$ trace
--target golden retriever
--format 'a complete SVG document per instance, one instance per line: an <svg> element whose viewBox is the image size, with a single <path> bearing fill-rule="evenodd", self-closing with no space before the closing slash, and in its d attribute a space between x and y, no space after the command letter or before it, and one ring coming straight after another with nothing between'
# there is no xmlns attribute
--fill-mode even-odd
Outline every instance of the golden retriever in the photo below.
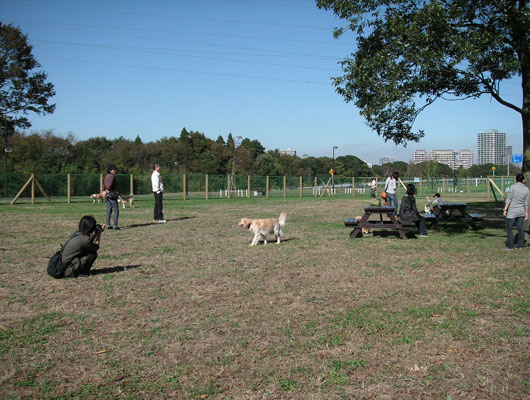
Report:
<svg viewBox="0 0 530 400"><path fill-rule="evenodd" d="M126 208L126 203L129 203L129 207L132 208L134 208L134 195L132 194L129 196L124 197L120 195L118 198L118 202L121 202L124 209Z"/></svg>
<svg viewBox="0 0 530 400"><path fill-rule="evenodd" d="M243 218L239 221L238 225L251 231L255 235L250 245L251 246L255 246L261 238L264 242L264 244L267 244L267 235L274 234L278 245L281 241L281 238L283 234L282 228L286 222L287 214L283 211L278 218L255 219L247 218Z"/></svg>
<svg viewBox="0 0 530 400"><path fill-rule="evenodd" d="M96 194L91 194L90 197L93 201L94 204L97 200L98 203L102 201L106 197L104 197L103 193L94 193Z"/></svg>
<svg viewBox="0 0 530 400"><path fill-rule="evenodd" d="M362 228L362 233L364 234L368 234L370 231L370 229L368 228ZM356 216L355 219L357 219L359 221L361 220L362 216Z"/></svg>

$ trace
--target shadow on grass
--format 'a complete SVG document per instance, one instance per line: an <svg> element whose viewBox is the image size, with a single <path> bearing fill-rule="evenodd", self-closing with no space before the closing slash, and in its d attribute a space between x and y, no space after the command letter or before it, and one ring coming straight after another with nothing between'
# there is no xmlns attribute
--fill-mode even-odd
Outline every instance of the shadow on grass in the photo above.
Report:
<svg viewBox="0 0 530 400"><path fill-rule="evenodd" d="M121 228L122 230L138 228L138 227L142 227L154 225L158 225L158 223L152 222L147 222L149 223L136 224L125 226L124 226ZM168 219L166 221L168 222L173 221L177 221L195 218L198 218L194 216L192 217L184 217Z"/></svg>
<svg viewBox="0 0 530 400"><path fill-rule="evenodd" d="M98 269L93 269L90 271L90 275L108 274L113 273L122 272L126 270L139 268L142 266L140 265L129 265L125 266L119 266L106 268Z"/></svg>

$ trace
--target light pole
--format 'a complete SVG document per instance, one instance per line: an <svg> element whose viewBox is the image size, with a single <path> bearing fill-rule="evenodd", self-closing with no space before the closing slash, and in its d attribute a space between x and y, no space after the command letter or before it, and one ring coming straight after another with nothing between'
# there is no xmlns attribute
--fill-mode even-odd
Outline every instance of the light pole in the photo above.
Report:
<svg viewBox="0 0 530 400"><path fill-rule="evenodd" d="M334 194L335 193L334 188L334 176L335 172L334 163L334 158L335 149L338 149L338 146L333 146L332 149L332 155L333 153L332 160L332 171L333 169L332 178L332 194Z"/></svg>

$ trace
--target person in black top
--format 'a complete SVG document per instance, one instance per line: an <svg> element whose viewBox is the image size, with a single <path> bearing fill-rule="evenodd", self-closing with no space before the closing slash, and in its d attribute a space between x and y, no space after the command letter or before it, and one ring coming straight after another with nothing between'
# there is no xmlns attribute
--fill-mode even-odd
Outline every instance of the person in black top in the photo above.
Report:
<svg viewBox="0 0 530 400"><path fill-rule="evenodd" d="M119 230L118 222L119 214L118 197L119 193L117 190L117 186L115 174L117 173L117 167L112 163L107 170L108 172L104 180L104 189L106 196L107 203L107 207L106 222L108 229L114 229ZM114 214L113 218L114 226L110 225L110 219L113 212Z"/></svg>
<svg viewBox="0 0 530 400"><path fill-rule="evenodd" d="M414 196L415 192L415 186L412 184L407 184L407 192L405 196L403 196L401 203L399 217L400 215L400 220L407 222L414 222L419 229L420 237L428 237L425 226L425 220L419 213L416 205L416 201Z"/></svg>

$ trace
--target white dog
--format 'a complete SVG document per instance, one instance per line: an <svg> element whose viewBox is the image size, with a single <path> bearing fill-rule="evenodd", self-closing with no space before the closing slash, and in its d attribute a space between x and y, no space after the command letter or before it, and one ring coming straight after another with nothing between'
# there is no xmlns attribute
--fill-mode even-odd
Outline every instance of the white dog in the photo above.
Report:
<svg viewBox="0 0 530 400"><path fill-rule="evenodd" d="M251 246L255 246L261 238L264 242L264 244L267 244L267 235L274 234L278 245L281 241L281 238L283 234L282 228L286 222L287 214L282 211L278 219L274 218L260 219L243 218L239 221L238 225L247 229L254 233L254 237L250 245Z"/></svg>

